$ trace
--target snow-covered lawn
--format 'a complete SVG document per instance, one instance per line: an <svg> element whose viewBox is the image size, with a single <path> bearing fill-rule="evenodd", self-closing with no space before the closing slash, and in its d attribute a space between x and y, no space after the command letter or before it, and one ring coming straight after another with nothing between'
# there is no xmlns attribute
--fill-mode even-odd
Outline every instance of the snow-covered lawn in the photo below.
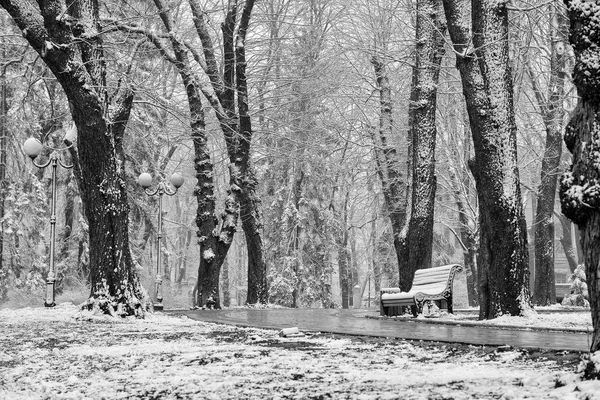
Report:
<svg viewBox="0 0 600 400"><path fill-rule="evenodd" d="M293 338L280 338L276 331L235 327L198 322L182 317L155 314L142 321L133 318L119 319L82 312L72 303L64 303L52 309L38 308L0 309L0 399L309 399L520 399L524 398L579 399L600 399L600 381L581 382L577 373L578 355L571 353L530 353L518 350L498 351L492 348L424 343L321 335L317 334Z"/></svg>

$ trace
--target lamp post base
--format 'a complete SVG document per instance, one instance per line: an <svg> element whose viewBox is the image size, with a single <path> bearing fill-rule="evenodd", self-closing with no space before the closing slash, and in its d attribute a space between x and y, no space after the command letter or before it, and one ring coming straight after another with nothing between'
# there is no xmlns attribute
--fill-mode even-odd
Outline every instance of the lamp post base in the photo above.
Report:
<svg viewBox="0 0 600 400"><path fill-rule="evenodd" d="M46 296L44 300L44 303L45 307L54 307L56 306L54 293L54 281L49 281L47 282L46 291Z"/></svg>

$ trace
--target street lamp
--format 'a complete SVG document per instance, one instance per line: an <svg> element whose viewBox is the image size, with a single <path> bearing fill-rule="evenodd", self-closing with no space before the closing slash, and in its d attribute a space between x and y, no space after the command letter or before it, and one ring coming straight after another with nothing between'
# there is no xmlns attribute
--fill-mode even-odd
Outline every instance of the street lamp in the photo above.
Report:
<svg viewBox="0 0 600 400"><path fill-rule="evenodd" d="M57 193L56 186L56 172L58 165L66 169L71 169L74 165L67 165L60 159L59 150L65 149L54 149L45 163L39 165L34 161L41 152L43 148L43 144L38 140L34 138L29 138L24 142L23 147L24 151L31 159L33 164L39 168L44 168L51 165L52 169L51 180L51 205L50 228L50 247L49 268L46 283L46 293L44 303L46 307L55 307L55 289L56 273L54 260L55 256L55 234Z"/></svg>
<svg viewBox="0 0 600 400"><path fill-rule="evenodd" d="M174 189L169 189L166 183L161 180L153 191L149 189L152 183L152 176L148 173L141 173L138 178L138 182L148 196L158 195L159 208L158 215L157 238L157 261L155 285L154 308L156 310L163 310L162 281L161 249L162 229L162 196L165 194L171 196L177 193L178 189L183 185L184 179L182 175L175 173L170 177L170 182Z"/></svg>

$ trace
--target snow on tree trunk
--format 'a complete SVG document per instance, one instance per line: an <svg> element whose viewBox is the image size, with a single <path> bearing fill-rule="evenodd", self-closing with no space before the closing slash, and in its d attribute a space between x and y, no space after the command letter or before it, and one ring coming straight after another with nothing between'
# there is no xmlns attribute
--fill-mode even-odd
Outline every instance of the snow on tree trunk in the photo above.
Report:
<svg viewBox="0 0 600 400"><path fill-rule="evenodd" d="M121 88L110 97L106 83L106 68L101 37L95 34L98 30L98 1L78 2L65 10L59 1L45 1L38 10L30 2L18 0L1 0L0 5L5 8L22 31L25 38L38 53L60 83L68 98L73 119L77 128L77 156L74 160L76 176L89 228L89 241L91 298L89 304L112 314L117 313L122 315L142 313L149 301L147 294L141 285L130 253L128 231L128 217L129 207L125 190L122 139L133 101L133 91ZM77 29L72 29L73 23L63 23L67 18L77 22ZM79 40L82 35L87 40Z"/></svg>
<svg viewBox="0 0 600 400"><path fill-rule="evenodd" d="M221 268L232 242L239 218L241 193L240 172L242 165L233 163L230 166L230 186L224 201L224 208L220 219L216 212L216 206L214 186L214 170L210 155L202 99L204 95L213 105L220 101L203 89L201 81L191 61L193 57L174 29L175 25L169 10L162 0L154 0L165 29L168 33L170 49L158 41L152 41L160 50L164 57L176 67L185 88L190 112L190 122L191 134L194 146L196 177L197 181L194 193L198 205L196 213L197 236L200 247L200 257L197 282L193 294L194 306L213 308L220 308L219 279ZM229 120L221 109L217 109L217 115L227 138L231 138L235 128L225 122ZM214 59L209 58L212 51L212 42L205 31L198 32L204 45L209 46L208 63L213 67ZM209 70L207 72L211 79L219 79ZM146 36L151 40L153 32L145 32ZM199 7L194 2L191 7ZM229 69L226 74L232 74ZM204 26L200 24L199 29Z"/></svg>
<svg viewBox="0 0 600 400"><path fill-rule="evenodd" d="M570 41L575 52L576 60L573 76L575 85L580 97L577 105L571 116L565 132L565 142L569 151L573 154L573 162L569 171L564 174L561 180L560 195L563 213L578 225L581 235L581 239L594 331L590 346L590 352L600 351L600 134L600 5L594 2L578 1L566 1L570 22ZM600 373L596 370L596 379Z"/></svg>
<svg viewBox="0 0 600 400"><path fill-rule="evenodd" d="M8 183L6 179L7 153L8 139L7 127L6 129L8 106L7 101L8 91L6 79L0 80L0 302L6 299L7 293L7 269L3 263L4 249L3 245L4 239L4 224L3 219L5 215L5 198L8 188Z"/></svg>
<svg viewBox="0 0 600 400"><path fill-rule="evenodd" d="M517 164L516 127L514 118L512 82L508 56L508 14L506 3L486 0L473 0L471 11L464 0L443 0L450 34L457 57L457 67L460 71L475 150L475 158L468 163L476 181L480 214L480 245L478 262L480 319L494 318L502 314L520 315L532 306L530 298L526 225L522 207ZM472 25L474 50L470 45L471 36L469 19Z"/></svg>
<svg viewBox="0 0 600 400"><path fill-rule="evenodd" d="M235 155L236 159L241 157L243 163L241 168L242 176L241 182L242 194L241 198L242 226L245 234L248 253L248 289L246 303L251 304L259 303L266 304L268 300L267 269L262 238L262 212L260 206L260 199L256 194L258 183L252 162L250 149L253 133L251 119L249 113L247 78L246 69L247 65L245 47L246 36L254 3L254 0L246 0L243 7L236 39L235 54L236 85L239 122L239 143L238 150Z"/></svg>
<svg viewBox="0 0 600 400"><path fill-rule="evenodd" d="M567 53L566 48L566 39L567 21L562 9L557 9L554 13L551 23L551 42L550 79L548 90L547 101L542 101L543 97L537 88L536 77L531 73L531 78L534 83L534 89L542 112L542 116L546 129L546 143L541 168L541 178L537 198L537 206L534 223L535 235L535 264L534 303L538 305L550 305L556 302L555 276L554 269L554 242L555 238L554 217L554 212L557 184L557 171L560 164L562 148L562 137L564 110L562 106L565 94L564 86L565 82Z"/></svg>
<svg viewBox="0 0 600 400"><path fill-rule="evenodd" d="M381 181L385 203L384 204L391 223L394 244L399 268L404 268L405 263L404 252L403 228L406 220L406 180L403 176L402 167L406 165L402 161L395 147L392 143L393 129L393 106L391 88L387 71L383 58L376 54L371 59L376 78L380 104L379 127L378 132L370 131L374 145L375 160L377 167L377 173Z"/></svg>
<svg viewBox="0 0 600 400"><path fill-rule="evenodd" d="M482 235L486 239L481 241L482 246L486 246L487 262L481 263L480 287L487 301L480 301L480 319L493 318L503 314L521 315L531 307L529 284L527 229L523 211L517 163L516 126L514 116L512 79L509 60L508 37L508 11L505 3L491 0L472 0L473 40L480 70L483 77L483 87L487 100L485 108L477 111L481 119L481 130L474 130L475 159L472 168L478 189Z"/></svg>
<svg viewBox="0 0 600 400"><path fill-rule="evenodd" d="M411 116L410 136L412 141L412 184L410 214L406 239L408 257L400 270L400 286L403 290L411 287L416 269L430 268L432 260L434 206L436 189L435 162L437 91L441 61L444 54L444 37L446 30L445 22L442 17L442 3L438 0L418 0L417 5L416 40L416 64L413 70L413 82L409 112Z"/></svg>

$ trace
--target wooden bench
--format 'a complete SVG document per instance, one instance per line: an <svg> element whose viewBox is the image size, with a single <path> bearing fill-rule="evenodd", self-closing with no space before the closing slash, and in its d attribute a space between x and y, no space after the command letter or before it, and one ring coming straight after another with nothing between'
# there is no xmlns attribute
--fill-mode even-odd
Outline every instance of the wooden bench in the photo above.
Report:
<svg viewBox="0 0 600 400"><path fill-rule="evenodd" d="M435 302L440 309L447 309L449 313L453 313L452 300L453 282L455 274L462 271L462 266L454 264L432 268L416 270L411 289L409 292L401 292L399 288L385 288L381 289L380 303L380 315L387 316L402 315L404 307L411 307L414 316L423 311L423 306L425 302Z"/></svg>

